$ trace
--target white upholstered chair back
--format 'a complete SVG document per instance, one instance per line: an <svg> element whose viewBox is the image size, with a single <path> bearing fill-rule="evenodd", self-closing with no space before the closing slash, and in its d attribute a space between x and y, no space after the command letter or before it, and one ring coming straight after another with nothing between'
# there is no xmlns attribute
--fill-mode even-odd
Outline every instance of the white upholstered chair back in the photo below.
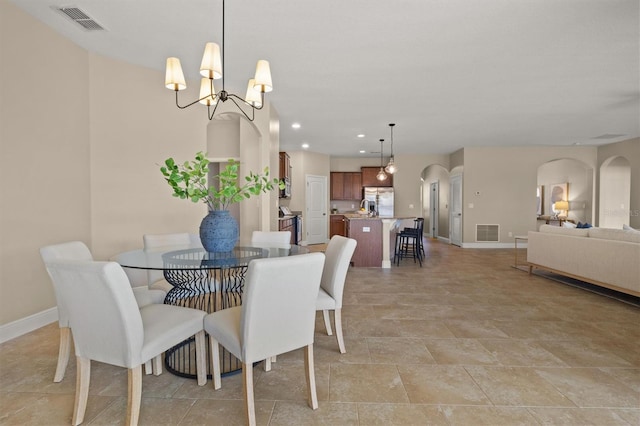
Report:
<svg viewBox="0 0 640 426"><path fill-rule="evenodd" d="M88 247L82 241L74 241L47 246L40 249L40 253L45 265L50 262L74 260L81 261L92 261L93 257ZM53 284L58 310L58 319L60 327L68 327L69 322L67 310L64 305L57 286ZM49 274L52 279L53 282L53 277Z"/></svg>
<svg viewBox="0 0 640 426"><path fill-rule="evenodd" d="M314 339L315 307L325 255L321 253L310 253L308 254L285 257L253 260L248 267L243 297L240 327L241 327L242 356L243 362L254 362L312 344Z"/></svg>
<svg viewBox="0 0 640 426"><path fill-rule="evenodd" d="M253 231L252 233L251 244L256 247L285 247L290 245L291 235L291 231Z"/></svg>
<svg viewBox="0 0 640 426"><path fill-rule="evenodd" d="M68 310L70 325L73 331L76 355L98 361L128 368L144 363L140 358L144 337L141 315L126 274L118 264L113 262L60 262L47 264L47 268L52 276Z"/></svg>
<svg viewBox="0 0 640 426"><path fill-rule="evenodd" d="M357 243L356 239L346 238L335 234L331 239L325 251L326 258L321 281L321 288L335 300L335 308L340 309L342 305L343 294L346 277L352 256L355 250Z"/></svg>

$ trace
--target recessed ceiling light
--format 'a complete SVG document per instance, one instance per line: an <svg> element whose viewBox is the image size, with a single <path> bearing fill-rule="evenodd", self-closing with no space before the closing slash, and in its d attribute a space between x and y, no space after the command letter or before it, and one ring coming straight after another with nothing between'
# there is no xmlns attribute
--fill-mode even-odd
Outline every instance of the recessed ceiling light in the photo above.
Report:
<svg viewBox="0 0 640 426"><path fill-rule="evenodd" d="M359 153L362 153L360 154L367 152L364 150L360 150Z"/></svg>
<svg viewBox="0 0 640 426"><path fill-rule="evenodd" d="M365 136L365 134L358 134L357 137L360 138L364 138Z"/></svg>
<svg viewBox="0 0 640 426"><path fill-rule="evenodd" d="M300 146L302 146L302 148L307 149L309 148L309 144L308 143L304 143Z"/></svg>
<svg viewBox="0 0 640 426"><path fill-rule="evenodd" d="M290 126L294 129L298 129L302 127L301 126L300 123L294 123Z"/></svg>

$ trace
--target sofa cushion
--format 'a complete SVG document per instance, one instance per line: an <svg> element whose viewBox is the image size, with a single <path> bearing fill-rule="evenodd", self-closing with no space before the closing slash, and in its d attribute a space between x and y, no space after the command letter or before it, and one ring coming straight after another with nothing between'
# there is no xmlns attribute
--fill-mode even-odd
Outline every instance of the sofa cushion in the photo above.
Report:
<svg viewBox="0 0 640 426"><path fill-rule="evenodd" d="M566 228L570 228L572 229L577 227L578 226L574 223L566 221L567 222L563 222L562 227Z"/></svg>
<svg viewBox="0 0 640 426"><path fill-rule="evenodd" d="M596 227L587 229L589 238L595 238L613 240L629 242L636 243L640 243L640 233L633 231L628 231L620 229L604 228L594 228Z"/></svg>
<svg viewBox="0 0 640 426"><path fill-rule="evenodd" d="M589 234L589 229L568 228L550 225L542 225L539 230L539 232L544 233L549 233L565 235L577 237L587 237Z"/></svg>
<svg viewBox="0 0 640 426"><path fill-rule="evenodd" d="M589 228L593 227L592 225L587 222L583 223L578 221L577 228Z"/></svg>

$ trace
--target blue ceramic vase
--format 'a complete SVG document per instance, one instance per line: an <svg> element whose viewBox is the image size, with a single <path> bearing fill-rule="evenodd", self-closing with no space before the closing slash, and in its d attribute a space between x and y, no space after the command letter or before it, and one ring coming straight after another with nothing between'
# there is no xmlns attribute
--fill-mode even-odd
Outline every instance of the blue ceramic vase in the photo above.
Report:
<svg viewBox="0 0 640 426"><path fill-rule="evenodd" d="M232 250L236 244L239 238L239 230L238 223L228 210L218 210L216 211L210 211L208 215L202 220L200 227L200 237L203 247L209 252L228 252Z"/></svg>

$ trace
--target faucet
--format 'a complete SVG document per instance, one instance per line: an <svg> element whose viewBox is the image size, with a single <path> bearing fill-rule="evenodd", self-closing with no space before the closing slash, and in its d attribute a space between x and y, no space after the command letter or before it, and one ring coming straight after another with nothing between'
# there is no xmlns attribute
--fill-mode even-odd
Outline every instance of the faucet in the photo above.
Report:
<svg viewBox="0 0 640 426"><path fill-rule="evenodd" d="M369 210L369 200L365 199L363 199L360 204L360 208L364 208L367 213Z"/></svg>

